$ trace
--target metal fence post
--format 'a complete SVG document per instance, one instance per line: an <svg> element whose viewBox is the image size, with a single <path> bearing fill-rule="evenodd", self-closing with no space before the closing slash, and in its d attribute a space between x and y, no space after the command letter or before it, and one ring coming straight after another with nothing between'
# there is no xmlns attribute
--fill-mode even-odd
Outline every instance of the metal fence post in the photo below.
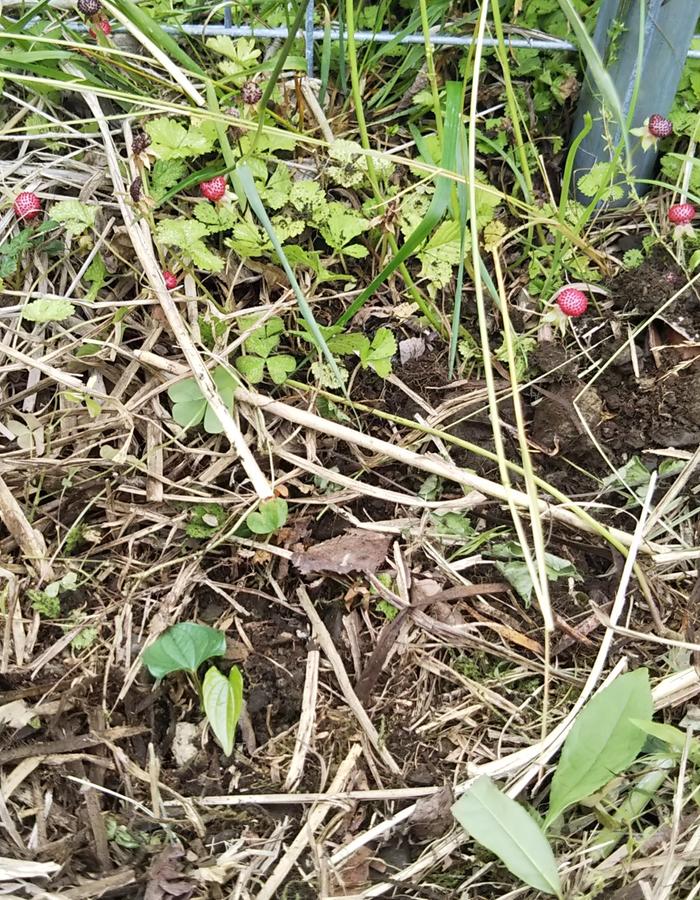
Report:
<svg viewBox="0 0 700 900"><path fill-rule="evenodd" d="M643 50L638 94L631 127L639 127L652 113L667 114L672 104L693 37L694 27L700 15L700 0L647 0L642 34ZM637 60L640 37L639 3L645 0L603 0L598 16L593 40L615 85L625 115L630 111L637 72ZM582 131L585 115L590 112L594 125L576 153L574 172L576 178L588 172L595 163L610 161L613 149L622 137L618 123L605 119L594 81L586 77L579 100L574 124L573 137ZM652 177L657 155L652 148L645 152L638 147L632 157L632 175L636 180ZM644 193L648 186L639 183L638 194Z"/></svg>
<svg viewBox="0 0 700 900"><path fill-rule="evenodd" d="M314 0L308 0L306 10L304 38L305 46L305 54L307 74L309 78L313 77L314 65L314 15L315 9Z"/></svg>

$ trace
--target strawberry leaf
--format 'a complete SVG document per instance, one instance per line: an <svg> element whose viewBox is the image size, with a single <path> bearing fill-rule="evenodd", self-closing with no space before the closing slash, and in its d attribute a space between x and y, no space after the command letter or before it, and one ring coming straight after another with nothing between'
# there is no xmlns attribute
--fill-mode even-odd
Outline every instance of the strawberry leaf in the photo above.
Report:
<svg viewBox="0 0 700 900"><path fill-rule="evenodd" d="M60 298L56 299L39 299L26 304L22 312L22 316L25 320L33 322L42 323L57 321L62 321L72 315L75 311L73 304L67 300Z"/></svg>
<svg viewBox="0 0 700 900"><path fill-rule="evenodd" d="M188 130L173 119L165 117L160 117L146 124L145 128L151 140L150 150L157 158L165 160L180 159L198 156L209 152L213 149L215 135L210 131L205 131L203 126L190 123Z"/></svg>
<svg viewBox="0 0 700 900"><path fill-rule="evenodd" d="M158 224L156 230L156 238L158 242L166 246L173 246L181 250L183 254L191 259L194 265L205 272L220 272L224 266L224 262L222 258L208 249L203 239L208 230L204 223L187 219L181 218L161 220Z"/></svg>
<svg viewBox="0 0 700 900"><path fill-rule="evenodd" d="M372 342L368 349L360 352L360 359L363 368L372 368L380 378L387 378L391 373L391 367L392 357L397 353L397 345L393 333L387 328L380 328L376 333Z"/></svg>
<svg viewBox="0 0 700 900"><path fill-rule="evenodd" d="M77 236L94 227L97 214L97 207L86 204L74 199L60 201L51 208L51 219L65 226L67 232L73 236Z"/></svg>

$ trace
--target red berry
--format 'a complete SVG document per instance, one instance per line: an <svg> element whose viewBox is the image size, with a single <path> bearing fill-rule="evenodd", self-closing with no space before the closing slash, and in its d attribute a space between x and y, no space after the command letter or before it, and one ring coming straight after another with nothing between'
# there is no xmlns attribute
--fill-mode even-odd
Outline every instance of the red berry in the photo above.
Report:
<svg viewBox="0 0 700 900"><path fill-rule="evenodd" d="M227 180L222 176L218 176L210 180L200 183L200 192L202 196L209 200L216 202L222 198L226 192L227 186Z"/></svg>
<svg viewBox="0 0 700 900"><path fill-rule="evenodd" d="M647 126L650 133L657 138L664 138L670 136L673 132L673 127L671 122L667 119L659 114L654 114L649 117Z"/></svg>
<svg viewBox="0 0 700 900"><path fill-rule="evenodd" d="M19 219L27 221L34 219L41 213L42 207L40 198L34 192L22 192L14 199L13 207L15 214Z"/></svg>
<svg viewBox="0 0 700 900"><path fill-rule="evenodd" d="M675 225L689 225L695 216L696 210L691 203L673 204L668 211L668 217L670 222Z"/></svg>
<svg viewBox="0 0 700 900"><path fill-rule="evenodd" d="M111 26L108 20L102 18L97 24L105 36L109 36L111 34L112 30ZM94 29L89 29L89 33L94 39L96 36Z"/></svg>
<svg viewBox="0 0 700 900"><path fill-rule="evenodd" d="M173 273L166 270L162 272L162 273L166 288L170 291L175 289L178 285L179 282L177 276Z"/></svg>
<svg viewBox="0 0 700 900"><path fill-rule="evenodd" d="M580 317L585 313L588 307L588 298L583 292L575 288L565 288L558 296L556 301L560 309L566 316L573 317Z"/></svg>

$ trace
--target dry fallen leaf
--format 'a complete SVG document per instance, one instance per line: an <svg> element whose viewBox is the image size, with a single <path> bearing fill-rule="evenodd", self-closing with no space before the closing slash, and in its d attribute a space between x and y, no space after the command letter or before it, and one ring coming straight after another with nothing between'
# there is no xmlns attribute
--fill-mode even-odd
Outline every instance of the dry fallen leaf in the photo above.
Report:
<svg viewBox="0 0 700 900"><path fill-rule="evenodd" d="M364 845L354 852L342 866L338 872L333 873L332 891L342 896L347 892L355 894L358 889L370 882L370 861L374 855L372 850Z"/></svg>
<svg viewBox="0 0 700 900"><path fill-rule="evenodd" d="M179 722L176 726L171 748L175 761L179 767L183 767L196 757L199 750L197 743L199 735L199 729L197 725L187 722Z"/></svg>
<svg viewBox="0 0 700 900"><path fill-rule="evenodd" d="M445 785L432 795L418 799L414 811L407 821L415 838L421 841L434 840L443 836L453 824L451 808L454 802L454 797L450 785Z"/></svg>
<svg viewBox="0 0 700 900"><path fill-rule="evenodd" d="M170 846L161 851L154 859L149 867L144 895L144 900L169 900L174 897L178 900L189 900L195 889L195 883L188 877L183 875L183 861L184 852L180 847Z"/></svg>
<svg viewBox="0 0 700 900"><path fill-rule="evenodd" d="M404 365L409 361L420 358L425 354L427 347L426 340L422 337L414 337L399 341L399 353L401 365Z"/></svg>
<svg viewBox="0 0 700 900"><path fill-rule="evenodd" d="M295 567L303 574L331 573L342 574L353 572L375 573L382 565L388 552L393 536L357 529L352 529L340 536L317 544L304 551L294 553L292 560Z"/></svg>
<svg viewBox="0 0 700 900"><path fill-rule="evenodd" d="M48 877L61 869L60 865L53 862L38 862L4 857L0 857L0 882L11 880L17 878L22 879L41 878Z"/></svg>

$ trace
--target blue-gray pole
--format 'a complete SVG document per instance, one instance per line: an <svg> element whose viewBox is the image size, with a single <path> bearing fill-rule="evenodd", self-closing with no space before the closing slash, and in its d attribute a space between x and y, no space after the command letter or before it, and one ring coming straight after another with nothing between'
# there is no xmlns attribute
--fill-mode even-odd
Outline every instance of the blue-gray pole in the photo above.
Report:
<svg viewBox="0 0 700 900"><path fill-rule="evenodd" d="M640 36L643 43L639 86L631 128L640 127L649 116L656 113L666 116L672 104L693 37L694 27L700 15L700 0L603 0L598 16L593 39L604 64L614 83L625 117L629 112L632 104L637 70ZM609 114L605 115L600 96L594 80L587 76L579 99L572 137L582 132L585 114L591 114L594 126L583 140L576 154L574 171L576 180L598 162L607 162L622 138L620 126ZM630 142L634 152L631 159L633 179L646 179L652 176L656 162L656 153L653 147L644 151L632 135ZM640 2L645 4L644 22L640 29ZM641 195L648 187L640 183L636 189Z"/></svg>

